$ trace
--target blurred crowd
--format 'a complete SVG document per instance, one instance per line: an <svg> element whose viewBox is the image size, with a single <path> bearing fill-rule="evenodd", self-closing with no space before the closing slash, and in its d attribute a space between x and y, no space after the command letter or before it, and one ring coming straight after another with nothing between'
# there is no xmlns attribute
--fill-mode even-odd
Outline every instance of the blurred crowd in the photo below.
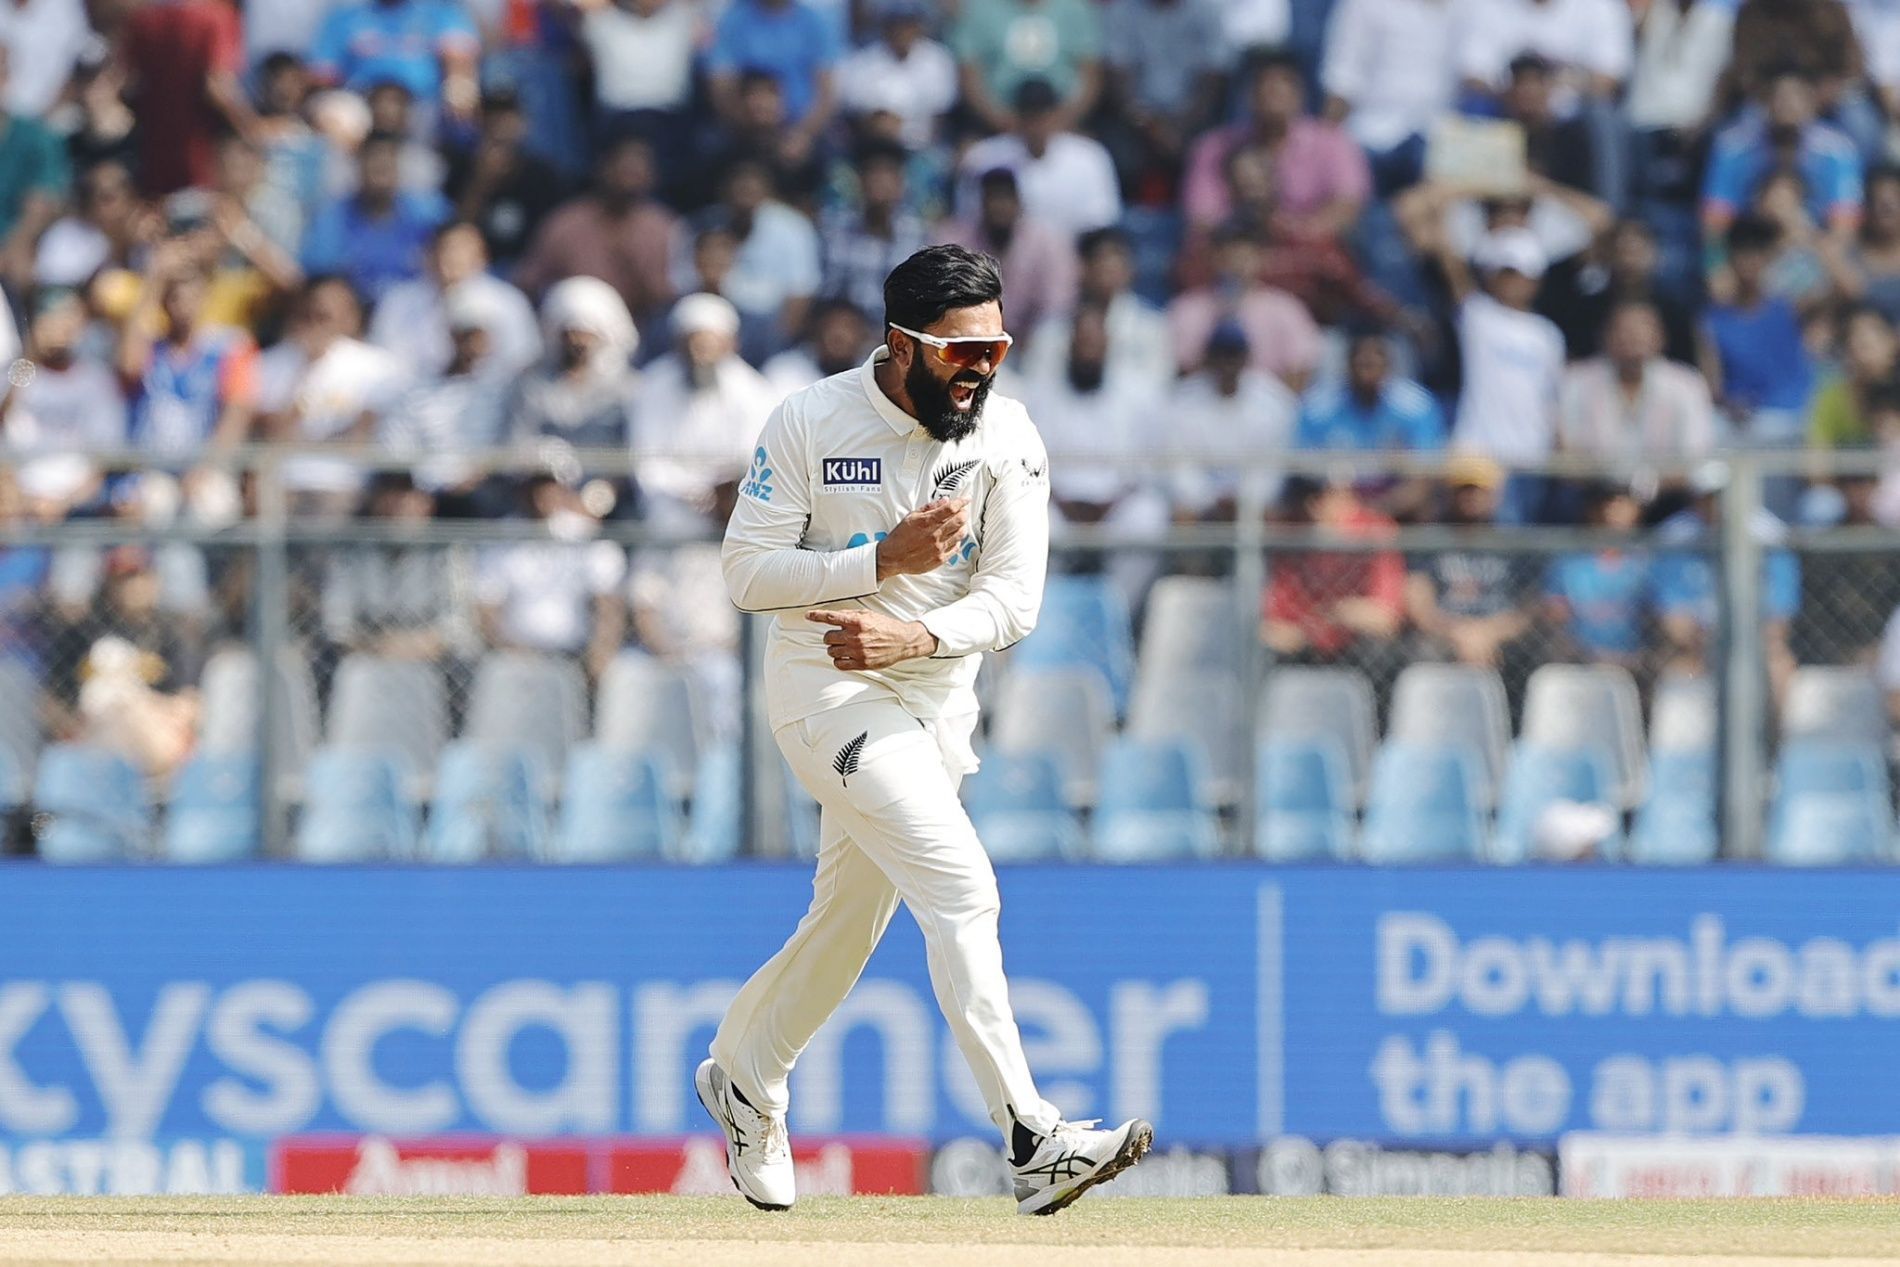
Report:
<svg viewBox="0 0 1900 1267"><path fill-rule="evenodd" d="M1003 374L1046 434L1058 523L1150 531L1266 503L1283 520L1365 538L1407 523L1585 524L1626 535L1631 547L1538 561L1472 550L1411 559L1373 549L1276 561L1261 636L1283 658L1373 668L1432 654L1521 674L1541 658L1613 662L1647 673L1705 665L1720 608L1718 573L1693 547L1716 528L1725 448L1881 449L1900 444L1900 0L247 0L0 0L0 445L0 520L40 525L77 517L226 525L255 507L257 488L218 461L237 445L309 445L280 472L290 514L318 521L537 519L543 539L464 556L418 547L335 548L299 568L299 597L324 646L449 661L508 646L576 654L595 672L626 644L692 664L720 682L737 636L710 547L635 553L593 538L605 518L708 533L722 521L766 414L786 392L860 363L880 337L882 277L920 245L952 239L1000 257L1015 349ZM189 684L208 640L243 627L251 565L176 546L41 549L0 550L0 638L77 718L86 682L128 675L188 731ZM1773 478L1756 531L1767 548L1763 625L1777 682L1800 660L1876 662L1900 688L1899 575L1862 555L1804 568L1776 543L1790 525L1900 526L1900 477L1834 475ZM1452 478L1312 479L1275 472L1276 453L1453 451ZM1560 454L1597 458L1634 479L1558 481L1535 470ZM577 480L570 450L636 451L632 471ZM539 474L498 476L461 455L513 446ZM1136 599L1159 564L1134 556L1111 564ZM374 475L342 454L366 446L408 468ZM88 459L129 449L148 458L141 472Z"/></svg>

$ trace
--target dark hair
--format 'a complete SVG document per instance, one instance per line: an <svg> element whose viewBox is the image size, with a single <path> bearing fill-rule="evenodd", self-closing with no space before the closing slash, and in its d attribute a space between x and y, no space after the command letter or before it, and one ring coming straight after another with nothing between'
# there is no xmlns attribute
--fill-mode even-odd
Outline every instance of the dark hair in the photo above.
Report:
<svg viewBox="0 0 1900 1267"><path fill-rule="evenodd" d="M868 315L856 304L841 295L834 295L820 299L812 306L807 323L808 330L815 330L823 322L835 316L847 314L862 322L869 323Z"/></svg>
<svg viewBox="0 0 1900 1267"><path fill-rule="evenodd" d="M880 164L889 164L902 169L907 167L910 160L910 151L899 142L881 137L872 137L859 144L854 154L854 163L860 169Z"/></svg>
<svg viewBox="0 0 1900 1267"><path fill-rule="evenodd" d="M1871 387L1866 393L1864 407L1864 415L1870 417L1875 414L1885 412L1900 412L1900 382L1886 380Z"/></svg>
<svg viewBox="0 0 1900 1267"><path fill-rule="evenodd" d="M888 276L884 285L885 323L923 331L952 309L970 308L1002 299L1003 284L998 261L989 254L946 243L922 248L897 266Z"/></svg>
<svg viewBox="0 0 1900 1267"><path fill-rule="evenodd" d="M1249 52L1245 57L1245 81L1250 84L1257 81L1264 74L1271 71L1280 71L1292 74L1304 80L1305 69L1297 53L1287 47L1263 47Z"/></svg>
<svg viewBox="0 0 1900 1267"><path fill-rule="evenodd" d="M1014 94L1013 103L1018 114L1024 116L1048 113L1056 109L1062 99L1050 81L1039 78L1030 78L1021 83Z"/></svg>
<svg viewBox="0 0 1900 1267"><path fill-rule="evenodd" d="M267 78L289 69L303 70L305 66L304 58L292 51L280 49L268 53L259 64L260 77Z"/></svg>
<svg viewBox="0 0 1900 1267"><path fill-rule="evenodd" d="M1551 59L1536 51L1527 49L1510 60L1508 67L1508 74L1513 81L1527 74L1541 74L1548 77L1556 73L1557 67Z"/></svg>
<svg viewBox="0 0 1900 1267"><path fill-rule="evenodd" d="M1088 261L1104 250L1114 248L1133 255L1133 245L1130 236L1117 226L1111 225L1087 231L1077 238L1077 251L1079 259Z"/></svg>
<svg viewBox="0 0 1900 1267"><path fill-rule="evenodd" d="M1781 235L1779 228L1772 222L1761 216L1750 214L1739 217L1731 226L1726 236L1726 245L1730 255L1745 251L1770 251L1779 242Z"/></svg>
<svg viewBox="0 0 1900 1267"><path fill-rule="evenodd" d="M1818 77L1810 68L1798 61L1790 59L1776 62L1765 68L1761 76L1761 82L1764 86L1773 84L1788 78L1793 78L1814 86Z"/></svg>
<svg viewBox="0 0 1900 1267"><path fill-rule="evenodd" d="M758 87L768 87L782 96L783 92L779 79L772 71L758 66L750 66L741 69L737 77L737 87L740 94Z"/></svg>
<svg viewBox="0 0 1900 1267"><path fill-rule="evenodd" d="M405 142L400 134L389 131L375 131L367 135L361 143L358 150L359 157L374 147L392 147L400 150Z"/></svg>
<svg viewBox="0 0 1900 1267"><path fill-rule="evenodd" d="M297 295L297 304L306 304L319 290L336 286L346 292L359 313L367 313L367 304L363 294L348 276L339 272L315 273L306 277Z"/></svg>
<svg viewBox="0 0 1900 1267"><path fill-rule="evenodd" d="M978 179L980 192L986 194L996 190L1002 190L1014 194L1019 194L1019 184L1015 172L1008 167L998 166L981 173Z"/></svg>
<svg viewBox="0 0 1900 1267"><path fill-rule="evenodd" d="M1900 181L1900 166L1889 163L1881 163L1868 168L1864 178L1864 186L1869 187L1878 181Z"/></svg>

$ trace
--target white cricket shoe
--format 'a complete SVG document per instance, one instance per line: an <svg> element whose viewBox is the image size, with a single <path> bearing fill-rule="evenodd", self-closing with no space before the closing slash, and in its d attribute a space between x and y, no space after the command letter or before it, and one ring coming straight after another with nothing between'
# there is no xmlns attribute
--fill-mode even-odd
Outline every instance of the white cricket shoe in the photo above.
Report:
<svg viewBox="0 0 1900 1267"><path fill-rule="evenodd" d="M745 1199L760 1210L789 1211L795 1199L795 1173L784 1119L753 1109L732 1086L725 1072L709 1057L698 1066L694 1077L698 1098L726 1136L729 1174L736 1188Z"/></svg>
<svg viewBox="0 0 1900 1267"><path fill-rule="evenodd" d="M1152 1146L1153 1130L1149 1122L1133 1118L1113 1130L1096 1130L1096 1121L1060 1122L1049 1135L1042 1137L1025 1164L1011 1166L1019 1213L1049 1215L1066 1208L1094 1185L1107 1181L1134 1165Z"/></svg>

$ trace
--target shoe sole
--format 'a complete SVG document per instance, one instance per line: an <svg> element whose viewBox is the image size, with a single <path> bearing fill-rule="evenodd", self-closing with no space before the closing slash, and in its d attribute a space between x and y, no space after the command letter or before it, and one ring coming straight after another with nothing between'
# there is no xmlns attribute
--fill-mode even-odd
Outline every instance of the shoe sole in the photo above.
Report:
<svg viewBox="0 0 1900 1267"><path fill-rule="evenodd" d="M1040 1216L1053 1215L1068 1207L1093 1187L1110 1180L1134 1166L1153 1146L1153 1128L1147 1121L1136 1119L1120 1148L1101 1168L1044 1206L1024 1212L1019 1204L1019 1212Z"/></svg>
<svg viewBox="0 0 1900 1267"><path fill-rule="evenodd" d="M708 1059L700 1065L695 1074L694 1083L697 1097L705 1110L713 1120L727 1146L728 1176L736 1191L754 1208L769 1212L783 1212L791 1210L791 1205L765 1202L754 1197L743 1188L738 1181L733 1163L730 1137L726 1135L724 1121L714 1104L714 1090L711 1084L711 1072L715 1067L714 1062Z"/></svg>

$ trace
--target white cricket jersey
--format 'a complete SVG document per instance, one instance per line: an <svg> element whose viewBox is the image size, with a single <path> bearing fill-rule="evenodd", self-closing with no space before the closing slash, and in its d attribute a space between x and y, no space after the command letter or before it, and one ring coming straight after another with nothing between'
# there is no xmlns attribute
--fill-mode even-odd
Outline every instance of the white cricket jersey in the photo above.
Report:
<svg viewBox="0 0 1900 1267"><path fill-rule="evenodd" d="M1009 647L1033 629L1042 599L1048 554L1048 456L1022 404L992 392L975 433L954 444L942 444L882 394L872 371L889 351L880 347L860 368L826 378L788 397L768 418L725 534L722 559L729 594L743 611L778 613L767 641L765 685L770 727L869 698L892 697L918 719L973 713L981 652ZM829 627L806 620L806 611L861 608L924 624L939 642L937 654L873 671L842 671L833 667L822 640ZM876 579L876 543L917 507L943 497L969 497L971 530L953 560L926 574Z"/></svg>

